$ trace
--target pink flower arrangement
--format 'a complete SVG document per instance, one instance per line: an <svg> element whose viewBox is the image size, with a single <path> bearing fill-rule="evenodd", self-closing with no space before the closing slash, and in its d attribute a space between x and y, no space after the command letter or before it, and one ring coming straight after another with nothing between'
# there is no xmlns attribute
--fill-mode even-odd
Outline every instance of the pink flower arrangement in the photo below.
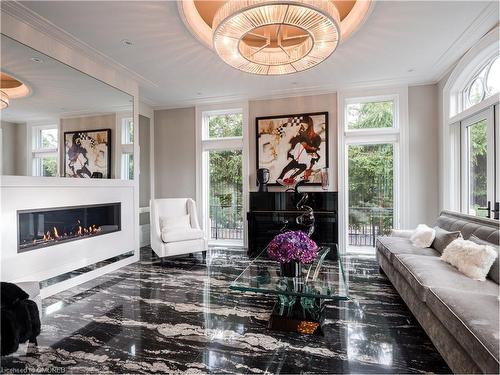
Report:
<svg viewBox="0 0 500 375"><path fill-rule="evenodd" d="M318 246L307 234L301 231L289 231L276 235L267 248L268 257L281 263L287 263L295 261L307 264L312 263L317 256L318 252Z"/></svg>

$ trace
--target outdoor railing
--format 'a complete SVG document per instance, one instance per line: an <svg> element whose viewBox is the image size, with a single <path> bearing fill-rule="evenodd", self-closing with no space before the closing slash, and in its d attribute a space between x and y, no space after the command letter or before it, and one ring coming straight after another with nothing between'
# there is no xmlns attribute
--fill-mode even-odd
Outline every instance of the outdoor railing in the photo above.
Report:
<svg viewBox="0 0 500 375"><path fill-rule="evenodd" d="M349 207L349 214L348 237L349 245L354 246L375 246L376 237L380 235L388 234L393 226L393 208L369 207Z"/></svg>
<svg viewBox="0 0 500 375"><path fill-rule="evenodd" d="M348 238L350 246L375 246L376 237L380 235L388 234L393 226L393 209L389 208L371 207L349 207L349 214ZM243 221L242 206L236 205L210 205L211 239L236 240L243 240Z"/></svg>
<svg viewBox="0 0 500 375"><path fill-rule="evenodd" d="M213 239L225 239L239 240L243 239L243 221L242 206L236 205L210 205L211 237Z"/></svg>

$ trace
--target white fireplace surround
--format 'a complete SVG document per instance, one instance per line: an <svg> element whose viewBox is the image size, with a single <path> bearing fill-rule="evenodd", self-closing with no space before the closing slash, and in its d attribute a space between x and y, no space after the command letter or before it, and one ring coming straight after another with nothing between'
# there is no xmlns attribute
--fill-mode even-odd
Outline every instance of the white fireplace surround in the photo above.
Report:
<svg viewBox="0 0 500 375"><path fill-rule="evenodd" d="M20 177L16 176L2 176L0 192L1 231L0 252L0 280L14 282L29 281L40 281L72 271L121 254L136 250L136 218L134 206L134 182L119 180L100 180ZM96 204L121 202L121 231L59 244L22 253L17 252L17 211L21 210ZM63 285L51 287L52 291L45 291L45 296L87 280L86 277L77 276L80 280L69 280ZM122 265L136 261L138 256L137 251L135 256L116 262ZM118 267L107 266L92 272L105 273Z"/></svg>

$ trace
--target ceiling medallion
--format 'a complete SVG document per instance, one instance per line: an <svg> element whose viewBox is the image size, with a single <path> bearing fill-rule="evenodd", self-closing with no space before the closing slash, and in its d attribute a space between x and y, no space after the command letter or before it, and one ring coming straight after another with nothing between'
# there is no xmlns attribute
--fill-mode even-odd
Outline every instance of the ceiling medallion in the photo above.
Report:
<svg viewBox="0 0 500 375"><path fill-rule="evenodd" d="M244 1L227 1L216 13L213 19L213 46L220 57L228 64L244 72L262 75L281 75L299 72L313 67L320 63L330 56L337 47L340 37L340 20L339 13L333 2L321 0L287 0L279 1L248 0Z"/></svg>

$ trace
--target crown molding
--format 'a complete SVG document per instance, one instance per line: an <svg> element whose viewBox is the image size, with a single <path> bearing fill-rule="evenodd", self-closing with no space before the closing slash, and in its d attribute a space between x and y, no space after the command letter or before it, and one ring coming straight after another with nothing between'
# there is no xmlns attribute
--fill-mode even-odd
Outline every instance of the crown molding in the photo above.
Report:
<svg viewBox="0 0 500 375"><path fill-rule="evenodd" d="M489 2L471 23L448 48L436 61L433 66L436 72L434 80L438 82L442 80L450 70L452 66L468 51L456 52L461 50L460 46L467 46L467 51L481 38L488 33L491 29L481 33L480 35L477 35L483 25L488 24L496 24L498 28L498 14L496 2Z"/></svg>
<svg viewBox="0 0 500 375"><path fill-rule="evenodd" d="M0 8L2 12L16 19L21 22L30 26L37 31L69 48L78 52L96 63L105 65L123 75L141 84L157 88L159 85L125 66L84 42L75 37L71 34L38 14L17 1L0 1Z"/></svg>
<svg viewBox="0 0 500 375"><path fill-rule="evenodd" d="M406 78L385 79L369 81L359 81L348 85L338 86L330 85L314 86L303 88L294 88L270 91L271 93L263 96L243 95L235 95L217 96L202 98L196 98L179 101L161 105L152 105L153 110L164 110L185 108L202 105L233 102L240 101L248 101L269 100L284 99L298 97L312 96L334 94L340 91L356 89L392 87L401 86L413 86L432 85L438 82L434 80L430 80L426 77L415 77L410 81Z"/></svg>

